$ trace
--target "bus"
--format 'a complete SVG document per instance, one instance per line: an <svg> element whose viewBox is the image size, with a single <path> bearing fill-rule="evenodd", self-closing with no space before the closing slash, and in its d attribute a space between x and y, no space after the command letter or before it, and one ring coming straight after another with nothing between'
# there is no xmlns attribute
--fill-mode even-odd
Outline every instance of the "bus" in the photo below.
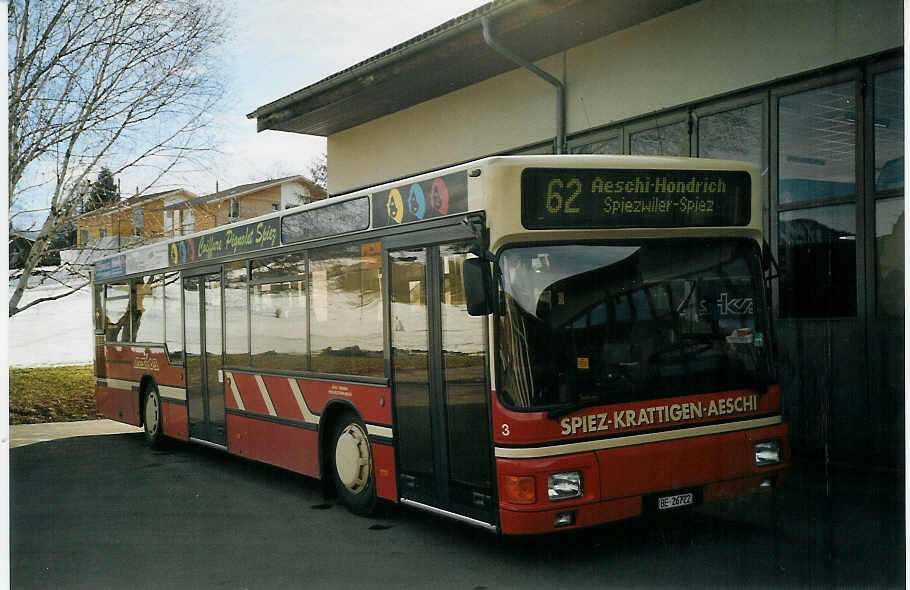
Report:
<svg viewBox="0 0 910 590"><path fill-rule="evenodd" d="M720 160L623 156L495 156L111 255L96 262L93 271L96 402L103 416L143 428L149 445L159 445L165 438L198 443L319 479L324 490L358 515L371 515L380 501L403 504L509 536L562 531L775 490L785 484L790 461L789 435L775 376L769 292L769 255L762 236L762 182L755 165Z"/></svg>

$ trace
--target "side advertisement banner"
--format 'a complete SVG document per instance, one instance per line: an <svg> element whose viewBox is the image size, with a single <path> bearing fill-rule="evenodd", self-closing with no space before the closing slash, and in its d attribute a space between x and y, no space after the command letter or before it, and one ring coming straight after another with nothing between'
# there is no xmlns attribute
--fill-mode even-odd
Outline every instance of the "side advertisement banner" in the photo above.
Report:
<svg viewBox="0 0 910 590"><path fill-rule="evenodd" d="M462 171L410 184L396 187L388 190L372 194L373 227L377 228L424 220L467 211L467 172Z"/></svg>
<svg viewBox="0 0 910 590"><path fill-rule="evenodd" d="M272 218L266 220L195 237L171 243L168 250L169 263L173 265L190 263L199 261L212 260L236 254L279 246L279 238L280 218Z"/></svg>

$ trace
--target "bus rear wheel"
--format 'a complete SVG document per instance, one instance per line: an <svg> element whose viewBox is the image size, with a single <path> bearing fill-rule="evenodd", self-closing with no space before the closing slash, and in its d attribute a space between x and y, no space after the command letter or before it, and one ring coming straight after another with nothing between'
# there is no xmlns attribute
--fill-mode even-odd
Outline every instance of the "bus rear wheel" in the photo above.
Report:
<svg viewBox="0 0 910 590"><path fill-rule="evenodd" d="M143 411L144 433L146 442L153 448L157 448L161 446L163 437L162 430L163 423L161 401L157 386L153 383L146 388L143 400Z"/></svg>
<svg viewBox="0 0 910 590"><path fill-rule="evenodd" d="M346 414L336 422L330 450L332 461L332 477L335 488L348 510L355 514L366 516L372 514L376 507L375 479L370 445L365 426L358 418L351 414Z"/></svg>

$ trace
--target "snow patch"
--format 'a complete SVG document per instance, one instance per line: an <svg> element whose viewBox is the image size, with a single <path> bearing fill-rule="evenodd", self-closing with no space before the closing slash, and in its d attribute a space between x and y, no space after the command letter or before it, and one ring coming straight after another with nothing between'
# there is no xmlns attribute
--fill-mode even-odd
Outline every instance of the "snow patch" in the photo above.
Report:
<svg viewBox="0 0 910 590"><path fill-rule="evenodd" d="M90 288L87 286L77 292L59 300L40 303L8 319L8 362L10 367L24 367L87 364L93 362L93 347L92 314ZM36 287L27 291L24 301L66 293L68 288L56 285Z"/></svg>

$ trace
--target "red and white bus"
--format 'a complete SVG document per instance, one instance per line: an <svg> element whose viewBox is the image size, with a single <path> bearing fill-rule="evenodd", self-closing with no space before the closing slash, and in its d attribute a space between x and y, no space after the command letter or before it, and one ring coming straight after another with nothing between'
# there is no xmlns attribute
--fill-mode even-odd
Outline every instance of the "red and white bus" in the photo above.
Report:
<svg viewBox="0 0 910 590"><path fill-rule="evenodd" d="M99 261L94 270L96 400L104 416L143 427L153 446L166 437L203 444L320 479L355 513L370 514L379 499L415 507L505 534L530 534L564 530L769 490L783 485L789 463L789 440L773 366L773 346L762 243L761 184L757 167L741 163L702 159L572 155L489 158L121 253Z"/></svg>

